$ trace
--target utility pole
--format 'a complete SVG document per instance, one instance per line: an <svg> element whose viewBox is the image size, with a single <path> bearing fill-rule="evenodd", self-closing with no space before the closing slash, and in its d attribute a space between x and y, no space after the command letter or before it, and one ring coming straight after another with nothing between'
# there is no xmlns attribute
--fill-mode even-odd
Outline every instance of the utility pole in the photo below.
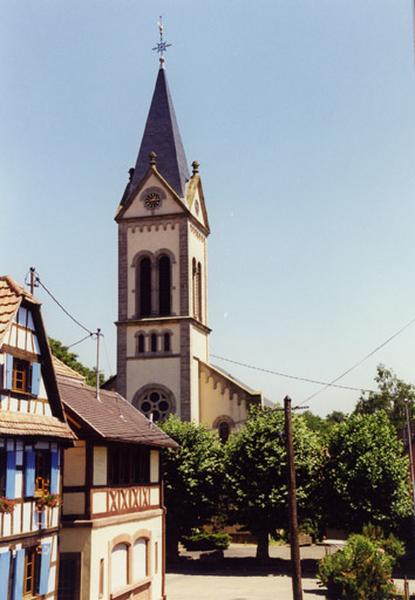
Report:
<svg viewBox="0 0 415 600"><path fill-rule="evenodd" d="M291 553L292 575L293 600L303 600L301 574L300 549L299 550L298 529L297 504L296 491L296 481L292 426L292 415L291 398L287 395L284 399L285 427L285 436L287 456L288 485L289 495L290 531L290 541Z"/></svg>
<svg viewBox="0 0 415 600"><path fill-rule="evenodd" d="M97 342L96 363L96 399L100 401L100 381L99 383L100 375L100 371L99 369L100 363L99 364L100 359L100 345L101 329L97 328L96 332Z"/></svg>
<svg viewBox="0 0 415 600"><path fill-rule="evenodd" d="M408 444L408 449L410 464L410 468L411 484L413 504L414 513L415 515L415 477L413 456L411 427L408 404L409 406L409 400L405 398L405 409L407 430Z"/></svg>
<svg viewBox="0 0 415 600"><path fill-rule="evenodd" d="M34 294L35 287L37 287L36 282L36 271L34 267L30 267L30 277L29 286L31 295L33 296Z"/></svg>

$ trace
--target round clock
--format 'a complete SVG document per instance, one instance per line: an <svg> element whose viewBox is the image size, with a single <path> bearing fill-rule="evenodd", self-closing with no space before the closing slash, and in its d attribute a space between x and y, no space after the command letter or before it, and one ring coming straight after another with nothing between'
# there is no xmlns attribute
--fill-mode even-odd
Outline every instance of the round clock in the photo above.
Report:
<svg viewBox="0 0 415 600"><path fill-rule="evenodd" d="M150 191L145 195L144 202L145 207L150 210L155 209L159 207L161 203L161 198L159 194L155 191Z"/></svg>

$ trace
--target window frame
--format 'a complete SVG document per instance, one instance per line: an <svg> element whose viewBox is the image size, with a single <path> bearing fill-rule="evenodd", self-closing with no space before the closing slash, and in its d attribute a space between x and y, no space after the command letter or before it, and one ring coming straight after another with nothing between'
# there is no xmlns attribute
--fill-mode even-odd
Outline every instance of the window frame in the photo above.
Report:
<svg viewBox="0 0 415 600"><path fill-rule="evenodd" d="M23 600L35 600L38 596L37 592L39 585L41 558L41 554L39 554L37 546L31 546L26 548L25 547L24 564L23 589ZM31 566L31 573L28 577L28 570L30 564ZM28 589L28 580L30 580L30 589Z"/></svg>
<svg viewBox="0 0 415 600"><path fill-rule="evenodd" d="M11 392L19 394L31 395L32 391L32 363L28 360L20 358L13 356L12 377L12 385ZM21 379L20 387L18 387L18 378Z"/></svg>

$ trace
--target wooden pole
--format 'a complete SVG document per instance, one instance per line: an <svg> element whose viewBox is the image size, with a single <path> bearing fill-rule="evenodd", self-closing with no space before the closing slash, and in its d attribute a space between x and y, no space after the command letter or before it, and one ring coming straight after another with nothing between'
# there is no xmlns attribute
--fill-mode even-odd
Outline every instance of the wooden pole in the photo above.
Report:
<svg viewBox="0 0 415 600"><path fill-rule="evenodd" d="M300 549L299 550L296 487L295 463L292 430L292 417L291 398L287 396L284 399L285 427L285 431L287 458L288 484L289 498L290 530L291 561L292 565L292 578L293 600L303 600L301 574Z"/></svg>

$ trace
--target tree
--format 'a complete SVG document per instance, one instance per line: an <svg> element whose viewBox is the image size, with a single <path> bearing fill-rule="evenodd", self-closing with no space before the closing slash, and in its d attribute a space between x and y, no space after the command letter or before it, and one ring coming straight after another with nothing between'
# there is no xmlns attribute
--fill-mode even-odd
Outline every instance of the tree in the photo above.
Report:
<svg viewBox="0 0 415 600"><path fill-rule="evenodd" d="M304 412L303 411L302 416L306 423L309 428L310 429L320 435L324 438L328 435L330 430L336 423L340 422L346 418L346 416L343 412L339 411L334 411L326 416L325 418L316 415L309 410L308 410Z"/></svg>
<svg viewBox="0 0 415 600"><path fill-rule="evenodd" d="M181 422L176 416L170 416L168 420L160 425L165 432L179 444L179 450L163 449L162 454L162 466L165 490L165 504L167 508L167 548L169 556L173 558L178 555L178 543L183 536L191 533L192 529L203 526L218 512L222 502L224 478L224 450L216 433L208 430L203 425L197 425L193 422Z"/></svg>
<svg viewBox="0 0 415 600"><path fill-rule="evenodd" d="M96 386L96 371L87 367L78 361L78 354L69 351L68 347L64 346L61 342L52 338L49 338L49 344L53 355L75 371L84 376L87 384L92 386ZM100 385L104 384L104 376L100 373Z"/></svg>
<svg viewBox="0 0 415 600"><path fill-rule="evenodd" d="M412 510L409 482L408 460L403 454L403 446L397 437L396 432L384 411L379 411L373 414L358 414L352 415L331 430L328 442L328 457L324 468L323 493L327 524L332 527L343 528L350 532L360 532L363 526L369 523L382 526L386 531L395 530L402 519L410 515Z"/></svg>
<svg viewBox="0 0 415 600"><path fill-rule="evenodd" d="M278 528L288 529L288 507L287 462L284 438L284 411L256 407L252 409L245 426L230 438L225 449L229 500L234 521L247 526L258 538L257 558L268 558L268 536ZM313 498L323 458L323 453L317 434L310 430L302 417L293 416L293 432L297 480L297 496L300 519L311 518L315 519L318 514L318 503Z"/></svg>
<svg viewBox="0 0 415 600"><path fill-rule="evenodd" d="M411 417L414 418L415 414L415 409L414 405L415 397L415 387L397 378L393 371L382 365L378 365L375 380L378 385L379 391L362 394L356 406L355 411L356 414L372 414L379 410L384 410L390 419L400 436L402 436L406 426L405 401L409 401L408 405Z"/></svg>

